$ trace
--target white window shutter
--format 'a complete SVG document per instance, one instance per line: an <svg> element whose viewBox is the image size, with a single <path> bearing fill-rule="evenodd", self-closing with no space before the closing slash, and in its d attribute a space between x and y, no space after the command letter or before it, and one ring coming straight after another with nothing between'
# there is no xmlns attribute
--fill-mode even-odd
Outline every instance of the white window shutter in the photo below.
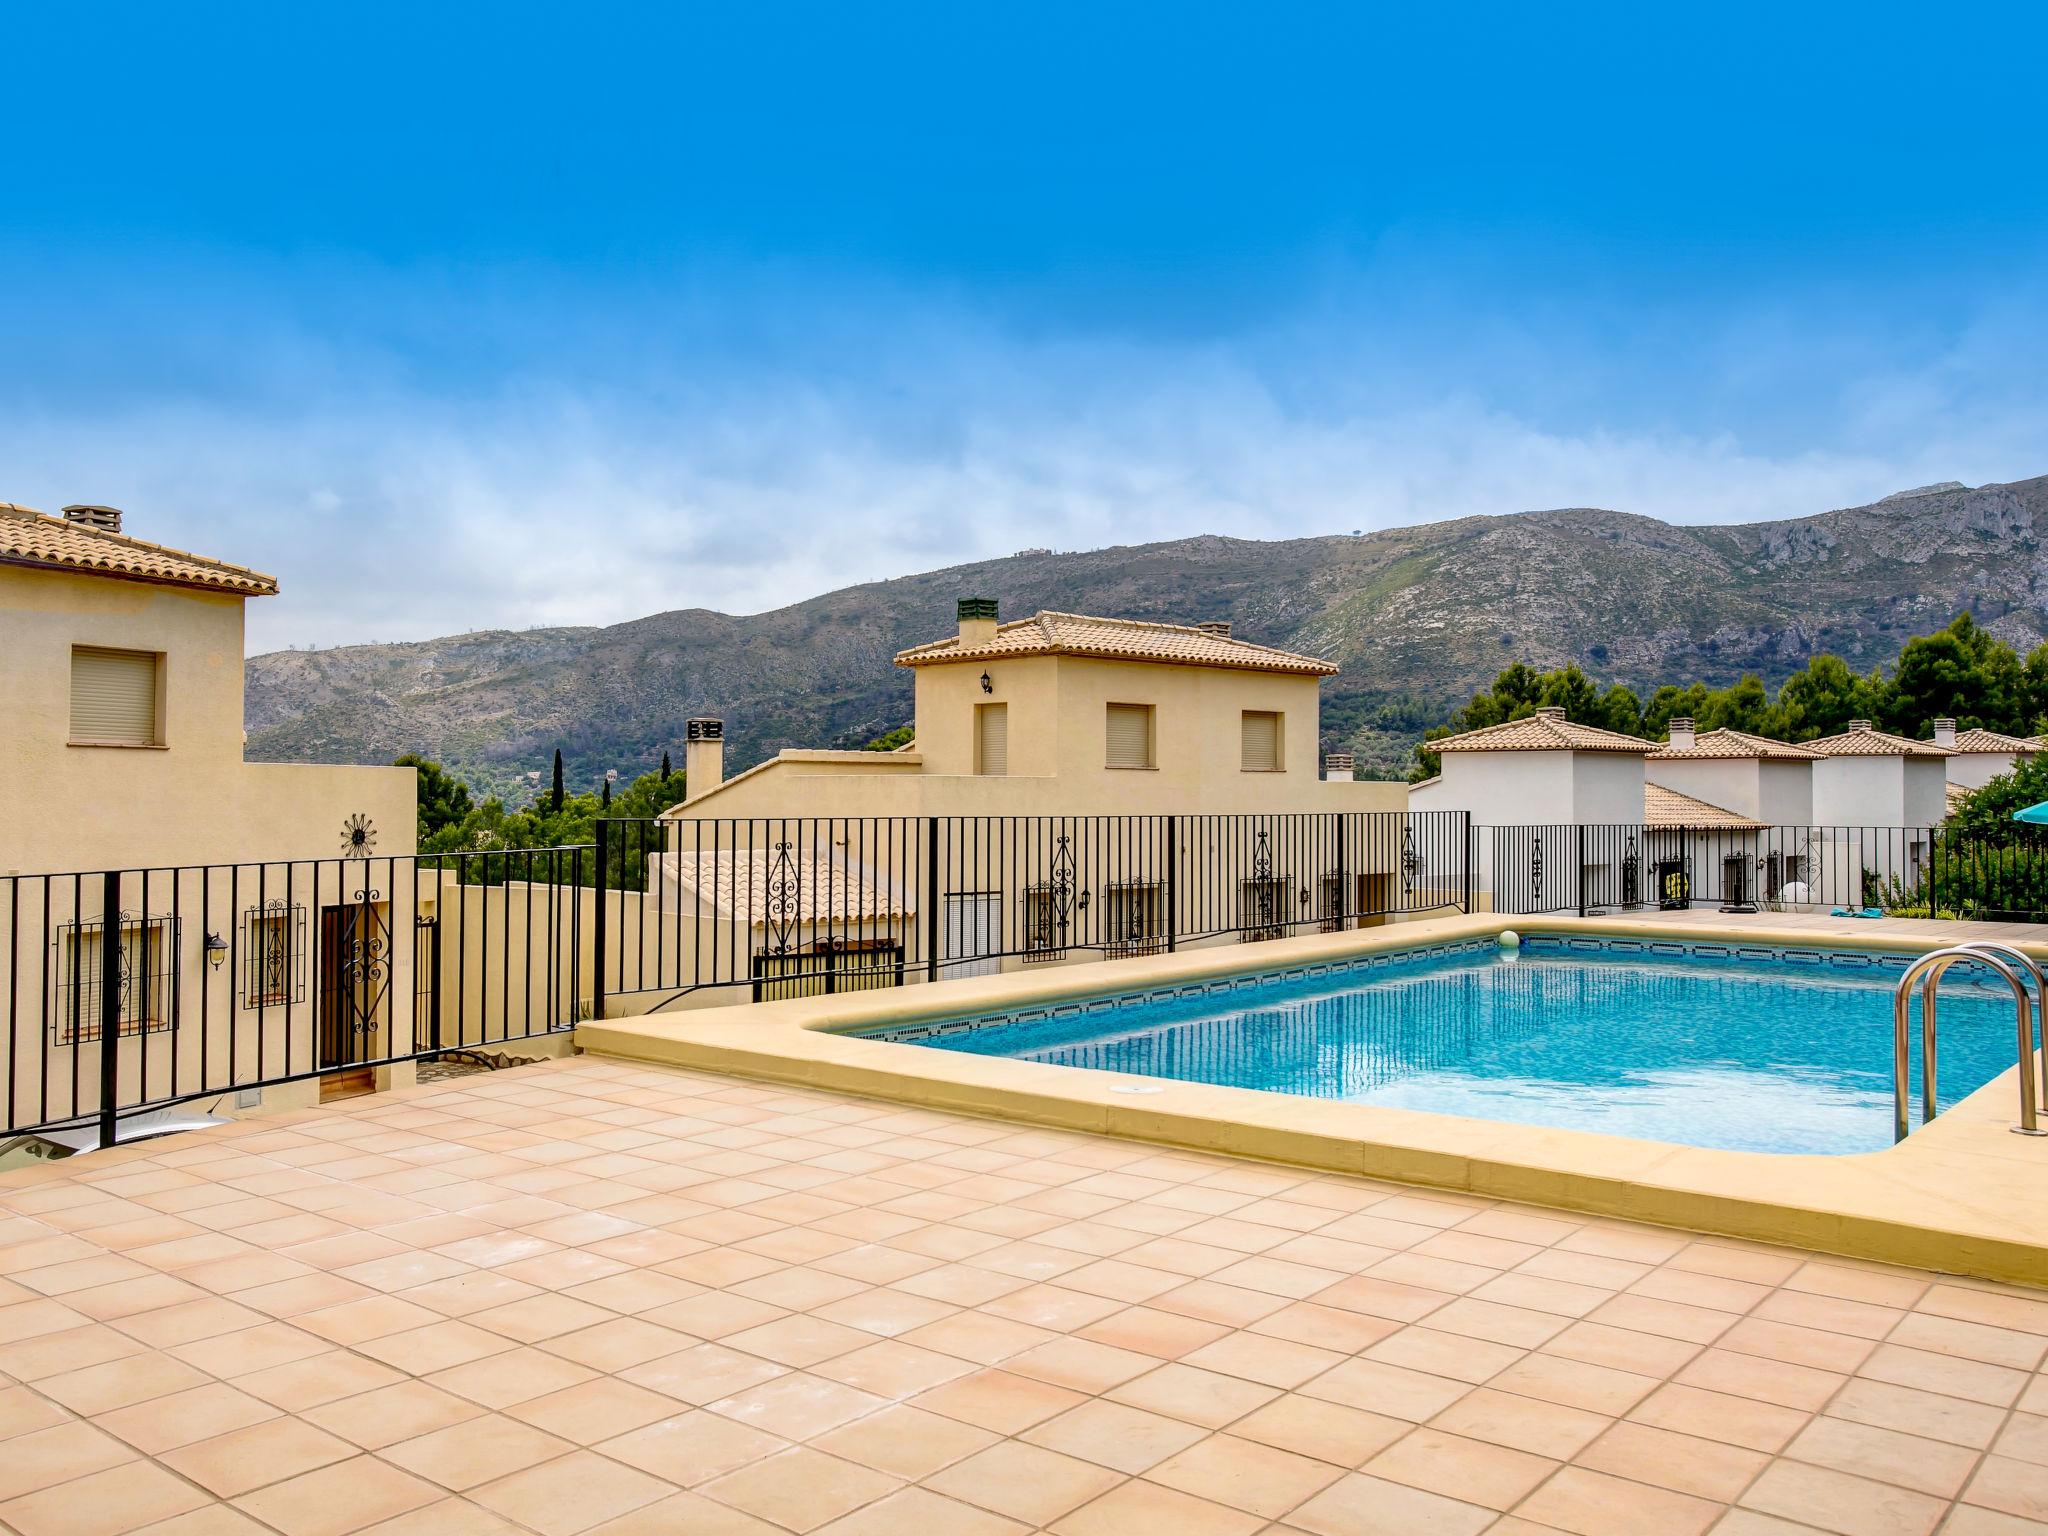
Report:
<svg viewBox="0 0 2048 1536"><path fill-rule="evenodd" d="M977 707L977 773L989 776L1007 776L1007 706L1003 704L988 704Z"/></svg>
<svg viewBox="0 0 2048 1536"><path fill-rule="evenodd" d="M162 740L158 718L158 654L76 646L72 654L70 739L75 742L132 745L160 745Z"/></svg>
<svg viewBox="0 0 2048 1536"><path fill-rule="evenodd" d="M1112 703L1107 706L1107 727L1106 766L1114 768L1151 768L1151 706Z"/></svg>
<svg viewBox="0 0 2048 1536"><path fill-rule="evenodd" d="M1244 771L1277 771L1280 767L1279 714L1268 711L1243 711L1242 716L1242 749L1241 766Z"/></svg>

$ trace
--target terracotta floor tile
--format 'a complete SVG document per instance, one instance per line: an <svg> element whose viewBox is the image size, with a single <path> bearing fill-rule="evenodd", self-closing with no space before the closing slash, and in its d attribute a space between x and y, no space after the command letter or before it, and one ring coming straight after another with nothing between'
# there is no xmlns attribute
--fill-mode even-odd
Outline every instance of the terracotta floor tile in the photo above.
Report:
<svg viewBox="0 0 2048 1536"><path fill-rule="evenodd" d="M996 1442L998 1438L993 1432L903 1404L893 1404L812 1438L814 1447L904 1480L918 1480ZM1042 1427L1025 1434L1035 1440ZM1071 1449L1055 1444L1054 1449Z"/></svg>
<svg viewBox="0 0 2048 1536"><path fill-rule="evenodd" d="M1482 1387L1463 1396L1429 1421L1433 1428L1555 1460L1569 1460L1613 1422L1606 1415Z"/></svg>
<svg viewBox="0 0 2048 1536"><path fill-rule="evenodd" d="M1250 1380L1268 1386L1291 1389L1339 1363L1345 1357L1334 1349L1320 1348L1286 1339L1239 1332L1207 1344L1180 1357L1188 1365Z"/></svg>
<svg viewBox="0 0 2048 1536"><path fill-rule="evenodd" d="M0 1523L24 1536L127 1536L143 1528L206 1504L206 1493L148 1461L134 1460L0 1504Z"/></svg>
<svg viewBox="0 0 2048 1536"><path fill-rule="evenodd" d="M51 1402L23 1386L0 1387L0 1441L69 1422L70 1416Z"/></svg>
<svg viewBox="0 0 2048 1536"><path fill-rule="evenodd" d="M207 1384L208 1376L184 1362L161 1354L147 1353L40 1379L36 1390L75 1412L92 1416Z"/></svg>
<svg viewBox="0 0 2048 1536"><path fill-rule="evenodd" d="M1975 1453L1966 1448L1881 1427L1856 1423L1840 1417L1815 1417L1784 1452L1788 1457L1858 1476L1896 1484L1949 1500L1958 1494L1976 1462Z"/></svg>
<svg viewBox="0 0 2048 1536"><path fill-rule="evenodd" d="M369 1456L360 1456L263 1488L236 1501L240 1507L289 1536L345 1536L437 1502L442 1490Z"/></svg>
<svg viewBox="0 0 2048 1536"><path fill-rule="evenodd" d="M94 1422L146 1454L154 1455L278 1417L280 1409L259 1397L221 1383L212 1383L100 1415ZM16 1454L17 1448L9 1447L8 1456Z"/></svg>
<svg viewBox="0 0 2048 1536"><path fill-rule="evenodd" d="M304 1410L303 1419L366 1450L376 1450L474 1418L485 1411L477 1403L421 1381L409 1380Z"/></svg>
<svg viewBox="0 0 2048 1536"><path fill-rule="evenodd" d="M610 1377L601 1377L514 1405L505 1411L509 1416L576 1444L591 1445L673 1415L677 1402L666 1395Z"/></svg>
<svg viewBox="0 0 2048 1536"><path fill-rule="evenodd" d="M1419 1423L1433 1419L1470 1390L1469 1384L1359 1357L1342 1363L1297 1389L1305 1395Z"/></svg>
<svg viewBox="0 0 2048 1536"><path fill-rule="evenodd" d="M427 1379L436 1387L497 1411L591 1380L597 1374L588 1367L533 1348L517 1348L434 1372Z"/></svg>
<svg viewBox="0 0 2048 1536"><path fill-rule="evenodd" d="M1930 1277L1910 1275L1904 1272L1833 1264L1811 1259L1783 1282L1788 1289L1897 1307L1911 1307L1924 1295L1929 1286Z"/></svg>
<svg viewBox="0 0 2048 1536"><path fill-rule="evenodd" d="M793 1441L804 1441L885 1407L886 1399L828 1379L801 1372L789 1372L706 1404L711 1411ZM945 1393L958 1383L937 1390Z"/></svg>
<svg viewBox="0 0 2048 1536"><path fill-rule="evenodd" d="M1022 1438L1033 1444L1128 1474L1140 1473L1205 1438L1207 1431L1185 1421L1103 1400L1087 1401L1023 1433Z"/></svg>
<svg viewBox="0 0 2048 1536"><path fill-rule="evenodd" d="M1578 1467L1565 1467L1531 1495L1515 1512L1524 1518L1583 1536L1690 1536L1708 1530L1721 1514L1721 1504Z"/></svg>
<svg viewBox="0 0 2048 1536"><path fill-rule="evenodd" d="M136 1459L134 1450L126 1443L86 1422L74 1420L43 1428L6 1441L0 1452L0 1503Z"/></svg>
<svg viewBox="0 0 2048 1536"><path fill-rule="evenodd" d="M703 1485L697 1492L799 1533L809 1532L896 1491L902 1485L895 1479L864 1466L800 1446L754 1463Z"/></svg>
<svg viewBox="0 0 2048 1536"><path fill-rule="evenodd" d="M404 1374L386 1365L343 1351L333 1351L235 1377L235 1388L287 1412L302 1412L309 1408L407 1380Z"/></svg>
<svg viewBox="0 0 2048 1536"><path fill-rule="evenodd" d="M638 1427L594 1446L603 1454L686 1489L788 1448L785 1440L723 1416L699 1410L692 1410Z"/></svg>
<svg viewBox="0 0 2048 1536"><path fill-rule="evenodd" d="M1841 1374L1852 1374L1876 1346L1871 1341L1844 1334L1750 1316L1739 1321L1718 1339L1714 1348L1812 1367Z"/></svg>
<svg viewBox="0 0 2048 1536"><path fill-rule="evenodd" d="M1829 1415L1978 1449L1989 1446L2005 1421L2004 1409L1924 1390L1861 1378L1849 1381L1826 1407Z"/></svg>
<svg viewBox="0 0 2048 1536"><path fill-rule="evenodd" d="M791 1373L788 1368L719 1344L702 1343L620 1371L619 1378L698 1406Z"/></svg>
<svg viewBox="0 0 2048 1536"><path fill-rule="evenodd" d="M1010 1440L1000 1442L928 1477L924 1485L953 1498L1039 1527L1109 1490L1121 1480L1121 1475L1103 1466L1036 1445Z"/></svg>
<svg viewBox="0 0 2048 1536"><path fill-rule="evenodd" d="M1218 1429L1280 1395L1276 1389L1176 1362L1168 1363L1105 1394L1116 1402L1172 1417L1210 1429Z"/></svg>
<svg viewBox="0 0 2048 1536"><path fill-rule="evenodd" d="M1888 1336L1891 1343L2031 1372L2041 1365L2044 1351L2048 1351L2048 1337L1982 1323L1915 1312L1904 1317Z"/></svg>
<svg viewBox="0 0 2048 1536"><path fill-rule="evenodd" d="M742 1511L692 1493L681 1492L642 1506L590 1528L588 1536L787 1536L783 1530ZM419 1536L438 1536L424 1530Z"/></svg>
<svg viewBox="0 0 2048 1536"><path fill-rule="evenodd" d="M515 1341L462 1322L446 1320L356 1343L355 1350L417 1376L424 1376L515 1348Z"/></svg>
<svg viewBox="0 0 2048 1536"><path fill-rule="evenodd" d="M1716 1440L1709 1440L1633 1422L1620 1422L1577 1455L1577 1465L1723 1503L1733 1501L1768 1462L1769 1456Z"/></svg>
<svg viewBox="0 0 2048 1536"><path fill-rule="evenodd" d="M1413 1325L1366 1349L1363 1358L1476 1385L1489 1380L1525 1356L1526 1351L1520 1347L1439 1331L1428 1325Z"/></svg>
<svg viewBox="0 0 2048 1536"><path fill-rule="evenodd" d="M1994 1455L1985 1457L1963 1496L1968 1503L1986 1507L2027 1520L2048 1522L2048 1468L2038 1463Z"/></svg>
<svg viewBox="0 0 2048 1536"><path fill-rule="evenodd" d="M327 1353L334 1347L329 1340L281 1322L271 1322L170 1348L167 1353L216 1377L233 1378L270 1367Z"/></svg>
<svg viewBox="0 0 2048 1536"><path fill-rule="evenodd" d="M522 1423L495 1414L471 1419L385 1447L381 1453L384 1459L446 1488L461 1491L542 1463L573 1450L569 1442Z"/></svg>
<svg viewBox="0 0 2048 1536"><path fill-rule="evenodd" d="M1741 1497L1741 1505L1846 1536L1923 1536L1934 1529L1944 1510L1943 1502L1902 1488L1783 1459L1770 1465Z"/></svg>
<svg viewBox="0 0 2048 1536"><path fill-rule="evenodd" d="M1142 1480L1132 1480L1060 1518L1047 1529L1057 1536L1137 1536L1141 1533L1170 1533L1174 1536L1249 1536L1266 1525L1261 1517Z"/></svg>
<svg viewBox="0 0 2048 1536"><path fill-rule="evenodd" d="M1527 1355L1488 1382L1498 1389L1614 1416L1624 1413L1659 1384L1655 1378L1539 1352Z"/></svg>
<svg viewBox="0 0 2048 1536"><path fill-rule="evenodd" d="M1664 1338L1590 1320L1571 1323L1542 1346L1542 1353L1665 1379L1698 1355L1701 1346L1684 1340Z"/></svg>
<svg viewBox="0 0 2048 1536"><path fill-rule="evenodd" d="M2003 1407L2012 1405L2027 1384L2027 1374L2005 1367L1888 1343L1878 1345L1857 1373L1865 1378Z"/></svg>
<svg viewBox="0 0 2048 1536"><path fill-rule="evenodd" d="M1496 1511L1359 1473L1352 1472L1287 1515L1288 1528L1309 1532L1316 1536L1415 1536L1423 1531L1435 1536L1473 1536L1495 1523Z"/></svg>
<svg viewBox="0 0 2048 1536"><path fill-rule="evenodd" d="M1191 1495L1269 1518L1280 1516L1343 1475L1343 1468L1258 1441L1217 1433L1159 1463L1145 1474L1147 1479Z"/></svg>
<svg viewBox="0 0 2048 1536"><path fill-rule="evenodd" d="M1629 1419L1661 1428L1769 1453L1781 1452L1809 1418L1805 1412L1752 1399L1675 1384L1664 1386L1629 1413Z"/></svg>
<svg viewBox="0 0 2048 1536"><path fill-rule="evenodd" d="M906 1488L822 1527L817 1536L894 1536L913 1531L922 1536L1025 1536L1030 1527L921 1488Z"/></svg>
<svg viewBox="0 0 2048 1536"><path fill-rule="evenodd" d="M814 1373L885 1398L904 1399L975 1370L970 1362L898 1340L883 1340L814 1366Z"/></svg>
<svg viewBox="0 0 2048 1536"><path fill-rule="evenodd" d="M546 1536L570 1536L674 1493L672 1485L640 1471L581 1450L473 1489L470 1498Z"/></svg>
<svg viewBox="0 0 2048 1536"><path fill-rule="evenodd" d="M299 1418L279 1417L164 1452L159 1458L166 1466L224 1499L357 1455L357 1447Z"/></svg>
<svg viewBox="0 0 2048 1536"><path fill-rule="evenodd" d="M1410 1431L1413 1426L1406 1421L1289 1393L1231 1423L1230 1434L1348 1468L1356 1468Z"/></svg>
<svg viewBox="0 0 2048 1536"><path fill-rule="evenodd" d="M896 1337L954 1315L956 1310L951 1305L882 1286L872 1286L862 1292L830 1302L814 1310L814 1316L883 1337Z"/></svg>
<svg viewBox="0 0 2048 1536"><path fill-rule="evenodd" d="M1461 1500L1504 1511L1514 1505L1554 1471L1558 1464L1550 1458L1421 1426L1380 1453L1360 1469L1369 1475L1427 1491L1454 1492Z"/></svg>

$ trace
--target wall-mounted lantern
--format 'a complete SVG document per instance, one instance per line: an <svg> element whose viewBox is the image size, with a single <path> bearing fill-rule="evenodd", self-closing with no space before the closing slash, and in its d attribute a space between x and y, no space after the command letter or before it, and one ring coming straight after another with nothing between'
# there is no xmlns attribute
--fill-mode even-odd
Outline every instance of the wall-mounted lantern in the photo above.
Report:
<svg viewBox="0 0 2048 1536"><path fill-rule="evenodd" d="M212 970L218 971L226 960L229 950L227 942L217 933L207 932L205 940L205 952L207 963Z"/></svg>
<svg viewBox="0 0 2048 1536"><path fill-rule="evenodd" d="M990 674L984 670L979 679L981 690L986 694L993 694L993 684Z"/></svg>

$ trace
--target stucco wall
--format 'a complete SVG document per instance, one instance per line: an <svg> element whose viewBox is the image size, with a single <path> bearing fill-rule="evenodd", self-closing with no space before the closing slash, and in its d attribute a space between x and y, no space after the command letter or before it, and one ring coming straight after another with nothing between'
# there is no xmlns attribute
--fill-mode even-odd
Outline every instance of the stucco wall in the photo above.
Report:
<svg viewBox="0 0 2048 1536"><path fill-rule="evenodd" d="M359 811L375 822L378 854L411 852L415 845L415 776L410 770L317 765L251 765L243 763L243 598L101 577L0 566L0 867L0 874L339 855L343 819ZM159 748L69 745L71 650L77 644L159 652L162 656L164 744Z"/></svg>
<svg viewBox="0 0 2048 1536"><path fill-rule="evenodd" d="M1995 778L2012 772L2017 765L2031 760L2032 754L2018 753L1974 752L1958 754L1945 760L1946 780L1951 783L1973 789L1980 788Z"/></svg>
<svg viewBox="0 0 2048 1536"><path fill-rule="evenodd" d="M1901 826L1915 823L1907 813L1905 764L1910 760L1895 756L1854 756L1823 758L1813 764L1813 822L1831 826ZM1940 820L1939 812L1931 820Z"/></svg>
<svg viewBox="0 0 2048 1536"><path fill-rule="evenodd" d="M1763 797L1759 770L1763 766L1757 759L1676 759L1645 761L1645 775L1648 781L1755 819L1764 819L1760 807Z"/></svg>

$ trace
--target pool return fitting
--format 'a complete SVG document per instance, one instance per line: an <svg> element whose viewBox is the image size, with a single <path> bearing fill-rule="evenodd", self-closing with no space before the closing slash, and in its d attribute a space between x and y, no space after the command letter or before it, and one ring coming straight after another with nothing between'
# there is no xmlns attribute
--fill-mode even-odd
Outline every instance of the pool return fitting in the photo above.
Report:
<svg viewBox="0 0 2048 1536"><path fill-rule="evenodd" d="M1982 966L2003 978L2014 993L2019 1071L2020 1115L2014 1133L2037 1136L2047 1134L2038 1124L2040 1096L2036 1085L2035 1016L2038 1008L2048 1024L2048 979L2034 960L2011 946L1988 941L1972 941L1924 954L1907 968L1894 990L1894 1048L1895 1143L1909 1135L1909 1102L1910 998L1915 981L1920 982L1922 1053L1922 1125L1931 1121L1937 1113L1937 990L1942 975L1954 964L1967 962ZM2022 971L2033 977L2035 992L2030 996Z"/></svg>

